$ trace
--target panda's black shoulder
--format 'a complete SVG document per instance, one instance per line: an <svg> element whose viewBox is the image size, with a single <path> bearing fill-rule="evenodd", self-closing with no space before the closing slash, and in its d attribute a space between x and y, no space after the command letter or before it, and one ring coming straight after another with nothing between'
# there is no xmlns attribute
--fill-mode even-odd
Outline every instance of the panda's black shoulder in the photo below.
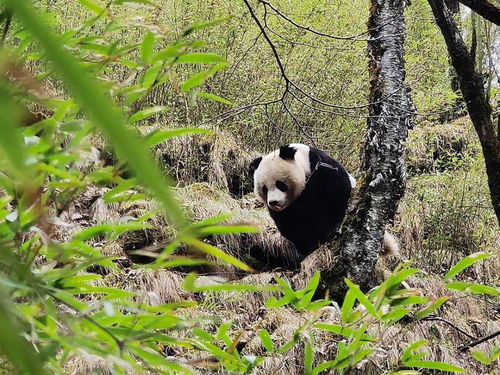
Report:
<svg viewBox="0 0 500 375"><path fill-rule="evenodd" d="M347 172L343 166L337 161L325 152L313 147L309 147L309 157L311 172L315 169L319 162L328 164L334 168L337 168L340 174L347 174Z"/></svg>

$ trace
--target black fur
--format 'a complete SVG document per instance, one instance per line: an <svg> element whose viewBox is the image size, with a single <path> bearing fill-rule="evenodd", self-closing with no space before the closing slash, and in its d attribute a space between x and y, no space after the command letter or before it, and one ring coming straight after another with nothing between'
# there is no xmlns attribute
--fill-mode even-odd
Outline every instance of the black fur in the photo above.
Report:
<svg viewBox="0 0 500 375"><path fill-rule="evenodd" d="M260 164L261 160L262 162L262 157L259 157L255 159L250 163L250 170L252 173L257 169Z"/></svg>
<svg viewBox="0 0 500 375"><path fill-rule="evenodd" d="M297 151L295 148L288 146L290 145L280 146L279 156L283 159L286 160L293 160L296 152Z"/></svg>
<svg viewBox="0 0 500 375"><path fill-rule="evenodd" d="M309 154L311 166L311 174L304 190L294 202L282 211L269 210L271 216L283 236L292 242L303 258L307 256L322 244L332 239L339 230L346 213L352 188L348 173L337 161L318 149L310 148ZM334 167L319 166L317 170L315 168L320 161Z"/></svg>

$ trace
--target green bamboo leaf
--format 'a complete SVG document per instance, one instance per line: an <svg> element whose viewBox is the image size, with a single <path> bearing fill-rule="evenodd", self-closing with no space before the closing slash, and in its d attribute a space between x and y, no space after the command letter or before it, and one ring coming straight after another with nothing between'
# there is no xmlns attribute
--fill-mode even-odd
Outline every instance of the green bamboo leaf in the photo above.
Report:
<svg viewBox="0 0 500 375"><path fill-rule="evenodd" d="M466 268L477 262L488 258L492 256L491 254L483 252L478 252L468 256L461 260L452 267L446 274L444 278L446 280L450 279L462 271Z"/></svg>
<svg viewBox="0 0 500 375"><path fill-rule="evenodd" d="M408 345L408 346L403 352L401 356L401 362L405 362L413 358L414 354L413 352L427 344L428 342L427 340L423 339L424 340L419 340L412 343Z"/></svg>
<svg viewBox="0 0 500 375"><path fill-rule="evenodd" d="M1 289L0 306L0 350L17 369L20 374L43 375L49 373L42 367L43 361L35 351L33 345L25 339L20 325L14 318L15 315L11 312L7 303L11 298L4 294ZM5 249L0 249L2 252Z"/></svg>
<svg viewBox="0 0 500 375"><path fill-rule="evenodd" d="M14 14L39 42L55 70L61 75L69 90L77 100L93 122L98 125L108 138L120 156L127 161L130 168L140 179L156 196L161 202L170 221L177 226L183 225L187 222L177 202L168 188L168 182L155 165L145 143L138 139L135 133L126 126L126 122L123 115L116 105L110 100L96 79L89 75L82 65L75 60L70 51L63 47L60 41L45 23L39 11L34 9L29 1L5 0L5 4L12 10Z"/></svg>
<svg viewBox="0 0 500 375"><path fill-rule="evenodd" d="M227 63L222 63L214 66L208 70L200 72L194 75L188 79L182 84L181 89L186 92L202 84L209 78L222 69L227 66Z"/></svg>
<svg viewBox="0 0 500 375"><path fill-rule="evenodd" d="M141 46L140 54L141 52L141 58L143 65L147 65L151 64L152 59L156 40L155 34L151 32L148 32L144 37Z"/></svg>
<svg viewBox="0 0 500 375"><path fill-rule="evenodd" d="M0 117L2 120L1 125L0 148L0 152L7 164L5 166L16 179L24 185L26 184L33 185L34 179L31 172L33 168L27 168L27 153L24 141L18 128L18 125L21 118L21 111L19 106L12 99L12 94L2 86L0 84ZM4 181L8 181L7 175Z"/></svg>
<svg viewBox="0 0 500 375"><path fill-rule="evenodd" d="M304 350L304 363L305 373L308 375L312 374L313 370L314 354L314 350L312 333L309 333L310 336L308 340L306 340Z"/></svg>
<svg viewBox="0 0 500 375"><path fill-rule="evenodd" d="M235 266L245 271L250 272L252 271L252 268L247 265L236 258L213 246L194 238L188 237L184 237L186 238L182 238L183 242L198 249L199 250L207 254L215 257L227 263Z"/></svg>
<svg viewBox="0 0 500 375"><path fill-rule="evenodd" d="M235 104L234 103L226 99L221 97L214 94L209 93L205 92L199 92L198 91L197 96L214 101L233 106Z"/></svg>
<svg viewBox="0 0 500 375"><path fill-rule="evenodd" d="M192 33L193 31L213 26L226 21L230 18L229 17L225 17L223 18L219 18L211 21L205 22L199 22L195 23L188 28L184 31L183 36L186 36Z"/></svg>
<svg viewBox="0 0 500 375"><path fill-rule="evenodd" d="M349 288L352 292L354 297L363 305L370 314L371 315L375 317L378 317L377 311L373 305L368 299L362 291L361 291L359 286L352 283L349 279L345 278L344 278L345 283L347 284Z"/></svg>
<svg viewBox="0 0 500 375"><path fill-rule="evenodd" d="M187 53L179 56L175 62L177 64L183 64L187 63L194 64L208 64L221 63L225 63L226 61L225 59L217 54L213 53L193 52L195 53Z"/></svg>
<svg viewBox="0 0 500 375"><path fill-rule="evenodd" d="M447 289L461 291L465 292L466 291L470 292L474 294L485 294L492 295L496 296L500 294L498 289L490 286L486 286L481 284L475 284L464 282L452 282L445 285Z"/></svg>
<svg viewBox="0 0 500 375"><path fill-rule="evenodd" d="M138 122L156 115L160 113L166 112L169 108L164 106L154 106L136 112L129 117L128 122L132 124Z"/></svg>
<svg viewBox="0 0 500 375"><path fill-rule="evenodd" d="M190 134L213 134L214 132L208 129L196 128L178 128L180 129L156 130L148 134L147 134L145 138L148 145L152 147L169 139L175 137L182 136Z"/></svg>
<svg viewBox="0 0 500 375"><path fill-rule="evenodd" d="M353 292L349 289L346 294L342 305L341 312L341 317L343 322L345 323L349 323L350 321L351 313L353 309L354 305L356 299Z"/></svg>
<svg viewBox="0 0 500 375"><path fill-rule="evenodd" d="M381 319L388 322L392 324L406 316L411 312L407 309L402 307L396 307L395 309L385 314L381 317Z"/></svg>
<svg viewBox="0 0 500 375"><path fill-rule="evenodd" d="M229 224L222 224L220 225L210 226L204 227L199 230L200 234L205 236L212 235L237 234L246 233L258 233L260 228L251 225Z"/></svg>
<svg viewBox="0 0 500 375"><path fill-rule="evenodd" d="M441 362L436 361L416 360L411 360L413 361L408 361L404 363L406 367L413 367L420 368L437 370L450 372L461 373L465 373L465 369L453 365Z"/></svg>
<svg viewBox="0 0 500 375"><path fill-rule="evenodd" d="M478 361L487 365L489 365L493 362L491 360L483 351L479 350L471 350L471 353L472 357Z"/></svg>
<svg viewBox="0 0 500 375"><path fill-rule="evenodd" d="M274 345L272 339L269 334L267 330L266 330L263 329L258 331L258 334L261 340L262 345L263 345L266 350L266 351L270 352L270 353L274 351Z"/></svg>
<svg viewBox="0 0 500 375"><path fill-rule="evenodd" d="M318 270L309 281L307 285L304 290L304 294L302 298L301 305L302 308L306 308L310 303L319 284L320 280L320 273Z"/></svg>
<svg viewBox="0 0 500 375"><path fill-rule="evenodd" d="M179 56L181 53L180 51L183 46L183 45L178 43L178 44L171 45L161 50L157 53L156 53L152 59L152 63L153 63L160 61L164 62L162 61L170 60L174 58Z"/></svg>
<svg viewBox="0 0 500 375"><path fill-rule="evenodd" d="M73 240L80 241L86 241L94 237L105 234L112 233L116 236L130 230L146 229L150 227L148 224L133 221L128 223L122 224L103 224L94 226L83 230L77 233L73 236Z"/></svg>
<svg viewBox="0 0 500 375"><path fill-rule="evenodd" d="M322 330L331 332L335 334L350 338L356 337L359 333L359 329L355 329L347 326L342 326L334 324L317 323L313 325L314 328ZM362 333L361 339L364 341L377 342L377 338Z"/></svg>
<svg viewBox="0 0 500 375"><path fill-rule="evenodd" d="M498 288L493 287L480 284L473 284L468 288L472 293L477 294L486 294L496 296L500 295L500 292Z"/></svg>
<svg viewBox="0 0 500 375"><path fill-rule="evenodd" d="M192 333L198 337L208 342L212 343L215 341L215 337L206 331L200 328L196 327L195 326L192 330Z"/></svg>
<svg viewBox="0 0 500 375"><path fill-rule="evenodd" d="M319 374L324 371L335 366L336 362L335 360L329 360L331 361L326 361L319 365L313 369L312 374L315 375Z"/></svg>
<svg viewBox="0 0 500 375"><path fill-rule="evenodd" d="M414 318L418 320L422 319L428 316L441 307L449 298L450 297L443 297L433 302L427 307L419 311L418 311L414 314Z"/></svg>
<svg viewBox="0 0 500 375"><path fill-rule="evenodd" d="M105 12L105 8L104 8L98 4L93 0L79 0L79 3L86 8L93 12L97 14L100 14Z"/></svg>

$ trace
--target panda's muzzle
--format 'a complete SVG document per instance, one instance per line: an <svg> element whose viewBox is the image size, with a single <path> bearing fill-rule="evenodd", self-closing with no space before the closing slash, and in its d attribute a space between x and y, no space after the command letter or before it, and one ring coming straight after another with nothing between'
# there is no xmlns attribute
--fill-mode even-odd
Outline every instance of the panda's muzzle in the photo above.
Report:
<svg viewBox="0 0 500 375"><path fill-rule="evenodd" d="M284 208L283 207L279 205L279 201L275 200L271 201L269 201L268 205L270 209L274 210L275 211L280 211Z"/></svg>

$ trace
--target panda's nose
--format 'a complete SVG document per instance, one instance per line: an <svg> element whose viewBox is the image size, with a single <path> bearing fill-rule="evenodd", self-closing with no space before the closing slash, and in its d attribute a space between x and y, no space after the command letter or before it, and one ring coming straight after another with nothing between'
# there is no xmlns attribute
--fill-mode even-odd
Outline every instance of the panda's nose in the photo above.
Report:
<svg viewBox="0 0 500 375"><path fill-rule="evenodd" d="M274 201L270 201L269 204L271 207L275 207L278 206L279 202L276 200L272 200Z"/></svg>

